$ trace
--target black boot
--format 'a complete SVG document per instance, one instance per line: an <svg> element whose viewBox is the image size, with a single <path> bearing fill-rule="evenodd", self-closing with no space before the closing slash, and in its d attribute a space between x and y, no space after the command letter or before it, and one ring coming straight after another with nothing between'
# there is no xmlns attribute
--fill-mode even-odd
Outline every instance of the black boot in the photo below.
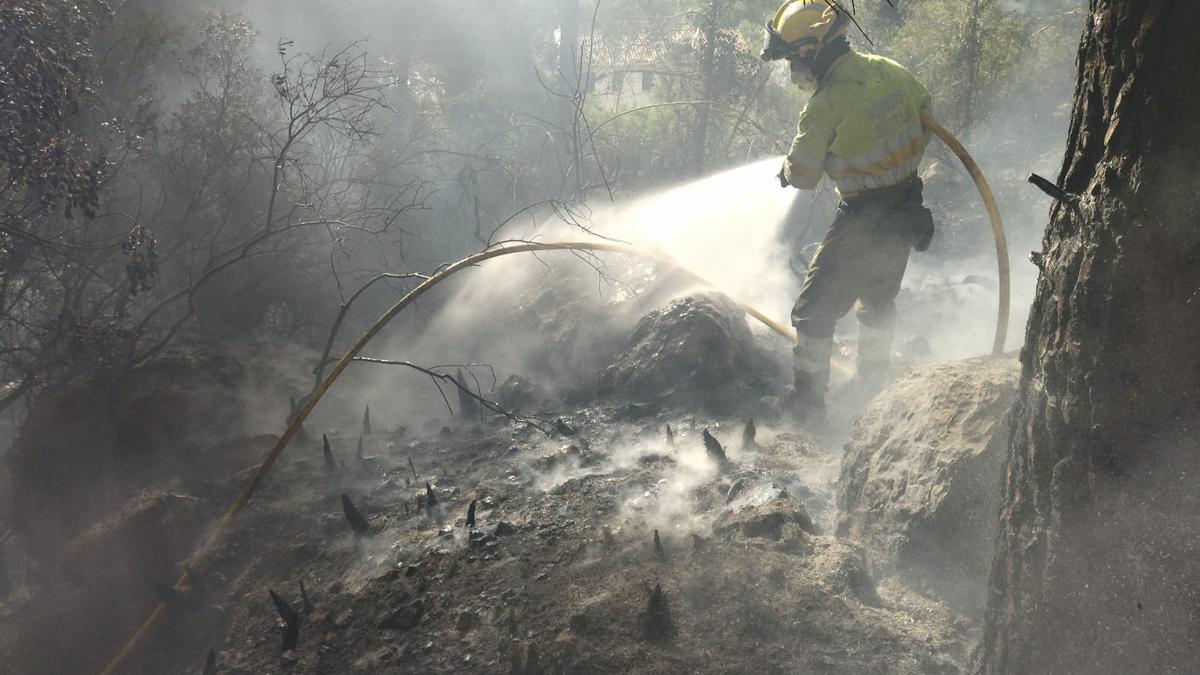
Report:
<svg viewBox="0 0 1200 675"><path fill-rule="evenodd" d="M796 421L803 423L824 421L825 416L825 392L826 384L818 374L807 373L802 371L795 371L795 378L793 387L787 406L795 416Z"/></svg>
<svg viewBox="0 0 1200 675"><path fill-rule="evenodd" d="M823 420L825 412L825 396L830 377L830 362L833 346L832 337L813 337L797 330L798 341L793 349L793 366L794 382L788 406L795 414L797 421L808 422Z"/></svg>

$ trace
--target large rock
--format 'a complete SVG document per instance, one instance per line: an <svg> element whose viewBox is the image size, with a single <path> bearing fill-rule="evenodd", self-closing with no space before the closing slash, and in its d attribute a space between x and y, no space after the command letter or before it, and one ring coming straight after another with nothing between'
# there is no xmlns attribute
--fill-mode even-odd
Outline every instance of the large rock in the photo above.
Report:
<svg viewBox="0 0 1200 675"><path fill-rule="evenodd" d="M867 406L847 442L838 485L838 534L863 544L872 575L897 573L963 609L974 612L982 605L997 526L1007 413L1016 395L1020 364L1012 357L989 357L923 366L901 377Z"/></svg>
<svg viewBox="0 0 1200 675"><path fill-rule="evenodd" d="M761 362L743 312L728 298L719 294L700 294L680 298L663 308L647 314L639 323L612 364L599 374L599 394L632 400L663 403L686 407L703 406L724 406L744 397L756 384Z"/></svg>
<svg viewBox="0 0 1200 675"><path fill-rule="evenodd" d="M804 537L803 533L816 534L816 529L804 505L785 490L770 484L762 484L745 489L731 499L713 523L714 534L730 537L755 538L779 541L787 537Z"/></svg>

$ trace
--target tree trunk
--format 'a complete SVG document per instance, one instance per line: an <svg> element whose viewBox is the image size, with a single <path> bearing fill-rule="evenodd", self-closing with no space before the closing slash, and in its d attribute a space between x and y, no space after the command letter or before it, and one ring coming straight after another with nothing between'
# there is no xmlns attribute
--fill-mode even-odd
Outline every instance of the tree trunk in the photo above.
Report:
<svg viewBox="0 0 1200 675"><path fill-rule="evenodd" d="M696 175L704 174L711 114L711 104L716 94L716 45L720 6L716 0L711 0L708 5L705 14L706 23L704 31L704 42L701 53L700 74L702 85L702 100L707 102L697 108L698 117L692 145L693 154L692 169Z"/></svg>
<svg viewBox="0 0 1200 675"><path fill-rule="evenodd" d="M1078 205L1056 203L1044 241L1043 268L1027 329L1020 401L1014 418L985 632L976 663L978 673L1108 673L1193 672L1200 660L1200 427L1200 73L1200 3L1165 0L1093 0L1081 46L1073 118L1059 185L1080 197Z"/></svg>
<svg viewBox="0 0 1200 675"><path fill-rule="evenodd" d="M957 119L959 136L965 137L975 124L975 112L979 96L979 80L982 43L980 20L982 12L982 0L973 0L968 16L962 51L962 58L964 70L963 87L960 97Z"/></svg>
<svg viewBox="0 0 1200 675"><path fill-rule="evenodd" d="M558 61L559 76L554 87L561 95L558 100L558 117L563 136L563 147L568 158L567 164L572 174L573 188L567 196L573 200L583 197L584 185L582 151L579 124L580 106L588 84L582 80L579 70L579 50L578 21L579 0L559 0L559 25L560 31Z"/></svg>

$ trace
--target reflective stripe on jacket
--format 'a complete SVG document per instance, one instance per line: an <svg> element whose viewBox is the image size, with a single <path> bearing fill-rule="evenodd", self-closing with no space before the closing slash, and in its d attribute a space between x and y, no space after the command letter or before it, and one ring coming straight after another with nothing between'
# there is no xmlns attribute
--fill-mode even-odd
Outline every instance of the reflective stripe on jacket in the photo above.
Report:
<svg viewBox="0 0 1200 675"><path fill-rule="evenodd" d="M823 174L828 174L843 195L897 185L916 173L928 140L920 120L922 115L931 111L932 99L928 91L902 65L883 57L850 52L833 64L800 116L796 135L785 162L785 177L790 184L801 189L814 189Z"/></svg>

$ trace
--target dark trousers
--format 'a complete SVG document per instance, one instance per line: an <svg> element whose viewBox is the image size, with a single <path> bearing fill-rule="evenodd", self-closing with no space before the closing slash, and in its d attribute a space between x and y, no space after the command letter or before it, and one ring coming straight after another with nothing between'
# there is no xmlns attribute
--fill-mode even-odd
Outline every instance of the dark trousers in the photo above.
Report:
<svg viewBox="0 0 1200 675"><path fill-rule="evenodd" d="M839 205L836 216L812 260L801 293L792 311L792 322L798 332L814 338L832 338L837 321L857 304L856 316L862 325L881 328L891 326L895 319L895 302L906 268L910 249L928 229L931 236L932 220L922 203L921 182L915 177L904 183L843 200Z"/></svg>

